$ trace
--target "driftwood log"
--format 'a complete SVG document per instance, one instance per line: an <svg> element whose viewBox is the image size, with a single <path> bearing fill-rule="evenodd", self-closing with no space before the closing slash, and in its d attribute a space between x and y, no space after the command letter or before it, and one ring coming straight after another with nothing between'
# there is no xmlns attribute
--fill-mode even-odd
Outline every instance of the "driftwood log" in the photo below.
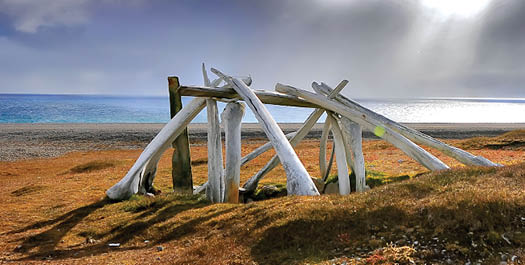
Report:
<svg viewBox="0 0 525 265"><path fill-rule="evenodd" d="M213 72L220 76L228 83L232 85L235 90L245 101L255 115L267 136L272 143L276 152L280 159L287 176L287 190L288 194L297 195L320 195L312 180L294 150L277 124L264 105L250 88L238 79L226 76L213 68Z"/></svg>

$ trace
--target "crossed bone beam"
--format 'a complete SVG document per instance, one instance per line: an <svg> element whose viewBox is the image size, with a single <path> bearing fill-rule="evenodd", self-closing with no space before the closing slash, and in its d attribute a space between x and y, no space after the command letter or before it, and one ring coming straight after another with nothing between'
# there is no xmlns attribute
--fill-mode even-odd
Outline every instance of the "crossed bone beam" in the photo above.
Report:
<svg viewBox="0 0 525 265"><path fill-rule="evenodd" d="M281 162L287 175L287 188L289 194L304 195L318 195L319 193L308 173L298 158L293 148L303 139L324 112L328 112L321 141L320 155L321 177L330 173L326 165L326 147L329 131L334 135L334 150L338 168L338 175L342 176L339 183L341 194L348 194L350 190L350 181L346 178L350 169L356 174L356 189L363 192L366 188L364 162L362 151L362 129L374 131L379 127L384 133L377 135L391 143L424 166L431 170L440 170L449 168L443 162L414 143L414 142L435 148L467 165L500 166L482 157L473 155L465 151L443 143L429 136L395 122L362 106L339 94L348 81L344 80L333 90L324 83L311 85L318 94L280 84L276 84L276 91L252 90L249 86L252 81L250 76L240 79L226 75L215 69L210 69L219 77L211 82L203 65L204 87L192 86L181 86L176 90L180 95L196 97L176 114L147 146L127 174L106 192L110 199L119 200L126 199L137 193L147 193L153 190L152 184L161 155L184 130L191 121L204 107L208 105L209 169L209 178L206 184L198 188L195 192L207 190L208 198L214 202L238 202L240 166L248 162L273 147L277 154L255 175L243 187L253 191L262 177ZM270 141L243 158L240 155L240 141L241 124L244 107L238 100L244 100L255 115ZM315 108L303 125L299 130L285 136L262 103ZM226 140L226 169L223 168L220 130L216 100L229 102L222 114ZM222 82L226 83L219 87Z"/></svg>
<svg viewBox="0 0 525 265"><path fill-rule="evenodd" d="M262 128L272 144L282 164L287 176L287 190L289 194L296 195L320 195L310 176L299 159L293 148L286 138L284 134L261 101L249 87L238 79L225 75L212 67L211 71L221 77L234 88L237 93L241 96L257 118Z"/></svg>
<svg viewBox="0 0 525 265"><path fill-rule="evenodd" d="M339 93L335 99L340 103L353 110L362 113L370 119L382 124L390 129L419 144L422 144L436 149L466 165L479 166L501 166L481 156L475 156L463 150L444 143L430 136L411 128L398 123L382 115L372 111L352 100L340 94ZM323 83L320 85L314 82L312 85L315 91L321 94L330 94L333 90L327 85Z"/></svg>
<svg viewBox="0 0 525 265"><path fill-rule="evenodd" d="M381 123L358 111L354 110L335 100L326 98L324 96L307 91L298 89L291 86L284 85L277 83L276 88L277 91L300 97L317 105L346 117L357 123L367 130L373 131L380 126L385 133L379 136L389 142L404 152L409 156L430 170L439 170L448 169L449 167L437 158L398 133L386 127Z"/></svg>
<svg viewBox="0 0 525 265"><path fill-rule="evenodd" d="M324 109L318 108L314 110L303 124L302 126L290 140L290 144L294 147L305 137L315 124L324 112ZM246 182L243 187L245 189L248 191L254 191L256 188L260 180L268 173L279 164L279 156L274 155L268 163L259 171ZM334 96L338 93L346 86L348 82L347 80L343 80L330 95L334 95Z"/></svg>

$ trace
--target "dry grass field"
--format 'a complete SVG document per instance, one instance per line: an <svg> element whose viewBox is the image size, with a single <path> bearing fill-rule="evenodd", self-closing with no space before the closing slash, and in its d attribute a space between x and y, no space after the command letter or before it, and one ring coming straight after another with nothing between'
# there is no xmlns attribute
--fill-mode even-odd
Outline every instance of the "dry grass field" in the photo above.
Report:
<svg viewBox="0 0 525 265"><path fill-rule="evenodd" d="M160 163L155 186L163 192L155 197L135 196L130 201L110 202L105 197L104 191L122 178L142 150L126 150L75 152L56 158L0 162L0 198L2 205L0 212L0 263L101 264L275 264L336 263L361 264L418 263L477 262L498 264L503 259L510 263L525 262L525 131L517 131L498 137L446 141L506 166L501 168L460 167L458 163L434 151L429 150L454 169L430 173L392 146L380 140L365 140L364 149L367 170L379 185L364 193L347 196L327 195L316 197L289 196L245 204L211 204L200 196L184 196L171 193L170 151L166 152ZM307 140L296 149L311 176L319 176L318 141ZM206 146L203 142L192 145L193 172L195 184L202 184L207 179ZM241 184L261 168L274 153L270 151L241 168ZM260 184L285 183L285 175L279 165ZM243 154L247 154L265 141L251 140L243 144ZM393 181L406 174L410 180ZM109 247L108 243L119 243L120 247Z"/></svg>

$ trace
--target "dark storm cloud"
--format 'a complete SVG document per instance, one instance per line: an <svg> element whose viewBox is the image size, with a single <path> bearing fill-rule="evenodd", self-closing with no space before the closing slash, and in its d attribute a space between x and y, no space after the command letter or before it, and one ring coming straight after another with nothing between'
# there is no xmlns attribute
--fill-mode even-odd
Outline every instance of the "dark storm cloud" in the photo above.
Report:
<svg viewBox="0 0 525 265"><path fill-rule="evenodd" d="M525 7L522 1L493 1L486 13L477 20L452 19L444 21L434 19L417 0L371 0L367 1L347 0L269 0L265 1L245 0L222 1L184 0L172 1L54 0L52 5L42 6L51 0L33 1L0 0L0 60L7 63L0 64L0 92L140 94L160 95L166 93L166 76L176 74L187 84L201 84L200 63L204 61L210 66L215 66L228 73L253 76L255 88L272 89L276 81L308 88L313 80L322 81L335 85L342 79L349 79L351 84L344 92L354 97L458 96L486 96L525 97L523 90Z"/></svg>

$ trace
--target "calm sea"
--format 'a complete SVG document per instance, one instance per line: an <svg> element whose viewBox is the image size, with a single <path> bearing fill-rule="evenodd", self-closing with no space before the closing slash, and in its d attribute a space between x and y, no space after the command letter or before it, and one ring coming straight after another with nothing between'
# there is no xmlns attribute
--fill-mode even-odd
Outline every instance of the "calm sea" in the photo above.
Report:
<svg viewBox="0 0 525 265"><path fill-rule="evenodd" d="M166 123L169 119L169 99L165 97L133 97L89 95L45 95L23 94L0 94L0 123ZM473 99L451 98L433 98L429 99L373 99L355 100L367 107L396 121L403 122L432 123L440 122L447 123L525 123L525 99ZM300 123L304 121L311 111L304 108L287 107L266 105L277 122L287 122ZM206 112L201 112L193 122L206 123ZM244 122L256 122L254 115L248 110L244 118ZM188 102L192 98L184 98L182 102ZM224 103L219 103L220 110L224 107Z"/></svg>

